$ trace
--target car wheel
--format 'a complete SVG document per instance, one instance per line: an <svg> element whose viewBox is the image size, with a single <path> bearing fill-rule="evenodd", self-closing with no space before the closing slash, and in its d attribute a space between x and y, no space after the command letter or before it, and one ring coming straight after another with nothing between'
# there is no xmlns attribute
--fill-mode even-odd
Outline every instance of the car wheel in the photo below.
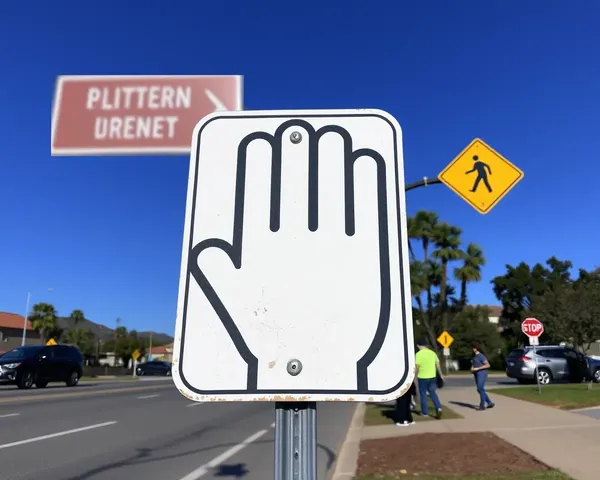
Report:
<svg viewBox="0 0 600 480"><path fill-rule="evenodd" d="M594 371L593 380L596 383L600 383L600 368L599 368Z"/></svg>
<svg viewBox="0 0 600 480"><path fill-rule="evenodd" d="M542 385L547 385L551 383L552 379L552 375L549 370L543 369L539 369L538 373L539 383Z"/></svg>
<svg viewBox="0 0 600 480"><path fill-rule="evenodd" d="M138 376L142 376L144 375L144 371L143 370L138 368L136 371L136 373Z"/></svg>
<svg viewBox="0 0 600 480"><path fill-rule="evenodd" d="M35 382L36 388L44 388L48 385L48 381L43 380L39 380Z"/></svg>
<svg viewBox="0 0 600 480"><path fill-rule="evenodd" d="M32 373L28 371L25 371L21 373L21 374L18 378L17 383L17 387L20 389L28 389L32 387L34 382L34 377Z"/></svg>
<svg viewBox="0 0 600 480"><path fill-rule="evenodd" d="M171 370L170 370L166 372L166 376L171 376Z"/></svg>
<svg viewBox="0 0 600 480"><path fill-rule="evenodd" d="M74 372L71 372L66 382L66 385L70 387L73 387L77 385L79 380L79 375L76 371L72 371Z"/></svg>

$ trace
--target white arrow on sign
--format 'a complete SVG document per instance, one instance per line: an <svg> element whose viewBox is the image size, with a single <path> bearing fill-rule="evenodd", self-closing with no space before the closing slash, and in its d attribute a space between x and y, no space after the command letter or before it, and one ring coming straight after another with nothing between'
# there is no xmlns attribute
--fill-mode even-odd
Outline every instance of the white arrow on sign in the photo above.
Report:
<svg viewBox="0 0 600 480"><path fill-rule="evenodd" d="M233 111L214 113L203 118L194 129L190 167L174 351L173 378L181 393L195 401L387 401L396 399L414 379L414 356L401 130L395 118L380 110L335 110L331 111Z"/></svg>
<svg viewBox="0 0 600 480"><path fill-rule="evenodd" d="M214 93L210 90L209 89L205 89L205 93L211 102L215 107L215 112L227 111L228 109Z"/></svg>

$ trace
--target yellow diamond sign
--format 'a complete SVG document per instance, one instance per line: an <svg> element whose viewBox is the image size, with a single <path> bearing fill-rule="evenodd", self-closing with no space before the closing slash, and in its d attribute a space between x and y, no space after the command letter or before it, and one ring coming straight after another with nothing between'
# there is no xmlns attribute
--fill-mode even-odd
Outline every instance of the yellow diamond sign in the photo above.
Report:
<svg viewBox="0 0 600 480"><path fill-rule="evenodd" d="M443 348L450 348L450 347L454 340L452 336L447 331L443 331L437 339L437 340Z"/></svg>
<svg viewBox="0 0 600 480"><path fill-rule="evenodd" d="M57 345L57 342L53 339L55 338L50 338L46 343L47 346L53 346Z"/></svg>
<svg viewBox="0 0 600 480"><path fill-rule="evenodd" d="M140 351L136 349L132 354L133 359L136 360L140 357L141 353Z"/></svg>
<svg viewBox="0 0 600 480"><path fill-rule="evenodd" d="M475 139L438 175L439 180L461 197L481 214L486 214L524 177L524 173L509 161L480 139Z"/></svg>

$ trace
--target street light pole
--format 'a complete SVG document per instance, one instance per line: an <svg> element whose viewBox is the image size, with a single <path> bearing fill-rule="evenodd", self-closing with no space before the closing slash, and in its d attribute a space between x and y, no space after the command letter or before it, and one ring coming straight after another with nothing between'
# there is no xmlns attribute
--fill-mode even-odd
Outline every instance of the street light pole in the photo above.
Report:
<svg viewBox="0 0 600 480"><path fill-rule="evenodd" d="M27 326L29 310L31 297L31 292L28 292L27 297L26 307L23 326L21 347L25 345L26 339Z"/></svg>

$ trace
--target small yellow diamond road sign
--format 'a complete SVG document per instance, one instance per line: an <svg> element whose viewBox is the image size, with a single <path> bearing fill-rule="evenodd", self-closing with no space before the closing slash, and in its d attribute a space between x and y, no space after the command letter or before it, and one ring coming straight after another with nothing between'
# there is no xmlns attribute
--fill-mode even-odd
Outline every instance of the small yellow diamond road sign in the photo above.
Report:
<svg viewBox="0 0 600 480"><path fill-rule="evenodd" d="M452 336L447 331L443 331L437 339L437 340L443 348L450 348L450 347L454 340Z"/></svg>
<svg viewBox="0 0 600 480"><path fill-rule="evenodd" d="M480 139L476 138L438 175L439 180L451 189L481 214L486 214L524 177L524 173L509 161Z"/></svg>
<svg viewBox="0 0 600 480"><path fill-rule="evenodd" d="M140 351L136 349L132 354L133 359L136 360L140 357L141 353Z"/></svg>
<svg viewBox="0 0 600 480"><path fill-rule="evenodd" d="M46 343L47 346L53 346L57 345L57 342L53 339L55 338L50 338Z"/></svg>

